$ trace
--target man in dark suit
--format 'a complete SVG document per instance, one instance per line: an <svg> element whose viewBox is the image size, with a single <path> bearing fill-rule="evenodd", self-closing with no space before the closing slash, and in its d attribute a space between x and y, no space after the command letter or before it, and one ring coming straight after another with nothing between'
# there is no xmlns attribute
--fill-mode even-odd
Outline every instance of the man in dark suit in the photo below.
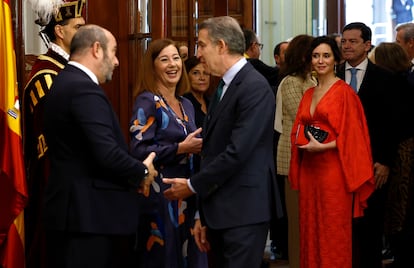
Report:
<svg viewBox="0 0 414 268"><path fill-rule="evenodd" d="M263 45L264 44L259 43L258 39L255 33L251 30L247 29L243 29L243 32L245 40L245 48L244 57L252 64L255 69L265 77L271 86L276 95L277 88L279 83L278 75L279 77L279 67L273 67L266 64L259 59Z"/></svg>
<svg viewBox="0 0 414 268"><path fill-rule="evenodd" d="M171 188L164 193L167 198L176 199L196 193L200 200L201 219L207 228L207 240L196 231L195 236L197 243L202 251L211 246L212 267L241 268L255 268L260 267L264 250L271 213L280 210L280 199L276 208L273 194L276 190L274 165L272 152L273 140L273 127L275 107L275 98L268 83L243 56L244 48L243 32L235 19L227 16L211 18L203 22L199 28L197 57L206 64L213 75L221 77L224 82L223 93L220 97L220 87L216 90L217 105L213 99L208 111L203 130L203 142L201 171L189 179L165 179L166 183L172 184Z"/></svg>
<svg viewBox="0 0 414 268"><path fill-rule="evenodd" d="M351 85L353 67L356 72L356 91L364 108L370 136L376 185L376 189L368 201L368 206L364 212L364 217L355 220L353 226L353 268L368 268L372 267L378 268L382 267L382 246L384 215L384 208L387 190L387 181L391 165L395 156L397 140L393 131L393 115L395 104L392 95L392 79L389 73L368 60L367 55L371 48L371 29L363 23L355 22L344 26L342 33L342 51L345 62L338 67L337 75Z"/></svg>
<svg viewBox="0 0 414 268"><path fill-rule="evenodd" d="M108 99L99 84L111 80L113 70L119 64L116 55L116 40L110 32L96 25L88 25L80 28L73 38L70 51L71 57L68 64L55 79L50 92L45 101L45 131L50 153L51 169L45 195L45 222L47 241L47 253L48 267L106 267L129 267L132 254L132 246L128 248L128 243L133 242L138 223L139 199L137 191L145 191L157 173L152 164L155 154L151 153L146 160L142 163L130 156L116 116Z"/></svg>

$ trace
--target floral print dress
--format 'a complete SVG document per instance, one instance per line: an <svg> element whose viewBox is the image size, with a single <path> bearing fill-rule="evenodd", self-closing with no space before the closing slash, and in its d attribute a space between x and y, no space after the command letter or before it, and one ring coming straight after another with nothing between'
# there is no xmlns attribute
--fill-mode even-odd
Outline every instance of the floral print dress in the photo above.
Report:
<svg viewBox="0 0 414 268"><path fill-rule="evenodd" d="M140 226L138 231L137 246L140 267L166 267L170 268L179 267L207 267L205 254L198 251L191 235L191 229L194 223L194 216L196 208L195 196L182 200L170 201L164 198L163 192L170 186L162 183L162 177L180 177L187 178L193 174L193 154L177 154L178 143L184 140L188 134L196 130L194 119L194 109L190 101L182 97L178 97L184 118L179 118L169 106L162 96L145 91L136 98L130 124L131 146L131 153L140 160L144 160L151 151L157 154L154 164L160 174L153 183L148 193L144 193L140 212Z"/></svg>

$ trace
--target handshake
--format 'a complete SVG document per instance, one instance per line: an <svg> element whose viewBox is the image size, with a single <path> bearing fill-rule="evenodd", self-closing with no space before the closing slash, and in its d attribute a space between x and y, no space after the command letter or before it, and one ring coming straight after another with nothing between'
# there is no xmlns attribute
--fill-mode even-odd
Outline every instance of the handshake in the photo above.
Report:
<svg viewBox="0 0 414 268"><path fill-rule="evenodd" d="M163 183L171 184L171 188L164 191L164 195L167 199L172 200L176 200L180 198L187 198L195 193L189 188L187 183L187 179L183 178L163 178ZM150 188L155 178L158 174L157 170L153 167L153 161L156 155L153 151L148 156L143 162L146 166L148 171L145 178L143 179L139 188L138 189L138 193L140 193L147 197L149 196Z"/></svg>
<svg viewBox="0 0 414 268"><path fill-rule="evenodd" d="M156 155L156 153L155 152L151 152L148 156L143 162L143 163L147 168L147 172L138 189L138 193L142 193L144 196L148 197L149 195L150 187L158 173L153 164L153 161Z"/></svg>
<svg viewBox="0 0 414 268"><path fill-rule="evenodd" d="M202 146L202 139L200 136L203 128L199 128L191 133L182 141L178 143L177 154L187 154L200 153ZM177 179L163 179L163 182L172 185L171 189L166 191L164 194L168 199L177 199L181 197L188 197L194 193L187 187L186 179ZM146 165L148 172L145 178L141 183L140 187L138 188L138 192L142 194L148 198L151 185L158 174L154 167L153 162L156 155L155 152L151 152L148 156L142 163Z"/></svg>

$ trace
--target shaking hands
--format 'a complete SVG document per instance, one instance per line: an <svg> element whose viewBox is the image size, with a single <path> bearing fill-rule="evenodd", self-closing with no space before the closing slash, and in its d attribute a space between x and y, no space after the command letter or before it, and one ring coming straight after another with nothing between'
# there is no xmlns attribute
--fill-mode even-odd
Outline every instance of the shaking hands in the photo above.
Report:
<svg viewBox="0 0 414 268"><path fill-rule="evenodd" d="M145 179L143 179L139 188L138 191L140 193L147 197L149 195L150 187L155 178L158 174L157 170L154 168L153 161L156 155L155 152L151 152L148 156L143 162L143 164L147 167L148 171L148 173Z"/></svg>

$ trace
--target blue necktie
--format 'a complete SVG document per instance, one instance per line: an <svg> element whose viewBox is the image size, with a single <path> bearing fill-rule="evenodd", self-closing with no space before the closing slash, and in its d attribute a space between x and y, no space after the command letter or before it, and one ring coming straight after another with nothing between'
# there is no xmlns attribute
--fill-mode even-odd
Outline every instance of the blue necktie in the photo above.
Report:
<svg viewBox="0 0 414 268"><path fill-rule="evenodd" d="M351 75L350 86L355 90L353 91L357 92L357 79L356 74L358 70L357 68L353 68L349 69L351 73Z"/></svg>

